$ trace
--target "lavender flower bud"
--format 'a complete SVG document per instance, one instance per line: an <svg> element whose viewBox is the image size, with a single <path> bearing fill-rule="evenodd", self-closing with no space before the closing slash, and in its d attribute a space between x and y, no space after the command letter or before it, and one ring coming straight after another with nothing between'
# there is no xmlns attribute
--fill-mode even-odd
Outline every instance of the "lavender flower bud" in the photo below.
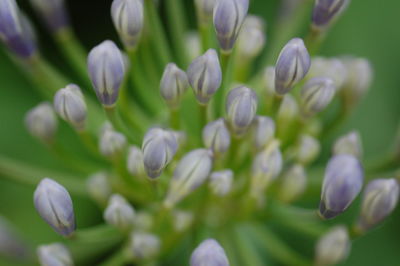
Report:
<svg viewBox="0 0 400 266"><path fill-rule="evenodd" d="M216 120L207 124L204 128L202 134L203 142L205 146L213 151L214 153L219 154L225 153L228 149L231 143L231 139L229 131L225 124L224 118L220 118Z"/></svg>
<svg viewBox="0 0 400 266"><path fill-rule="evenodd" d="M98 172L88 177L86 184L87 189L90 196L92 198L100 204L104 206L107 202L112 193L112 188L107 173L103 172Z"/></svg>
<svg viewBox="0 0 400 266"><path fill-rule="evenodd" d="M357 158L351 155L344 154L342 155L336 155L331 158L326 169L322 189L320 207L319 211L321 216L326 219L330 219L335 217L346 210L359 193L363 183L364 176L362 167Z"/></svg>
<svg viewBox="0 0 400 266"><path fill-rule="evenodd" d="M68 84L65 88L61 89L55 94L54 99L54 108L57 113L65 120L74 126L78 130L83 130L85 125L87 110L86 104L82 93L80 89L77 85L73 84Z"/></svg>
<svg viewBox="0 0 400 266"><path fill-rule="evenodd" d="M160 91L163 98L171 108L177 108L184 94L190 86L188 80L186 73L180 69L173 63L169 63L166 67L163 74L160 84Z"/></svg>
<svg viewBox="0 0 400 266"><path fill-rule="evenodd" d="M193 222L194 221L194 217L193 213L186 211L182 211L178 210L173 212L174 223L173 224L175 231L180 232L182 232L188 229Z"/></svg>
<svg viewBox="0 0 400 266"><path fill-rule="evenodd" d="M220 86L222 81L222 74L220 64L217 53L214 49L210 49L205 52L202 56L197 57L190 65L187 71L188 80L193 90L198 102L202 104L207 104L211 98L216 92Z"/></svg>
<svg viewBox="0 0 400 266"><path fill-rule="evenodd" d="M145 176L146 174L144 166L143 153L141 149L135 146L130 146L127 161L127 166L129 173L133 175L133 176L140 177Z"/></svg>
<svg viewBox="0 0 400 266"><path fill-rule="evenodd" d="M0 215L0 256L3 258L11 258L24 259L29 256L29 248L23 240L15 229L13 225L4 217Z"/></svg>
<svg viewBox="0 0 400 266"><path fill-rule="evenodd" d="M276 93L282 95L287 93L300 81L305 77L311 65L311 61L310 56L306 48L302 39L298 38L294 38L287 43L284 47L280 53L276 64L275 71L275 89Z"/></svg>
<svg viewBox="0 0 400 266"><path fill-rule="evenodd" d="M104 156L109 157L114 157L121 153L124 149L126 146L127 142L126 137L122 134L113 130L114 129L108 129L103 132L100 137L100 151Z"/></svg>
<svg viewBox="0 0 400 266"><path fill-rule="evenodd" d="M67 190L62 186L53 180L49 178L43 178L37 187L34 193L34 204L36 209L41 217L58 233L64 236L69 236L74 232L76 227L73 206L71 198Z"/></svg>
<svg viewBox="0 0 400 266"><path fill-rule="evenodd" d="M312 15L312 24L314 29L323 30L330 26L346 7L350 0L316 0Z"/></svg>
<svg viewBox="0 0 400 266"><path fill-rule="evenodd" d="M155 256L159 253L161 247L161 243L160 239L156 236L152 234L141 232L135 232L131 234L130 243L130 250L133 256L133 258L141 260L146 260Z"/></svg>
<svg viewBox="0 0 400 266"><path fill-rule="evenodd" d="M336 90L333 80L326 78L321 77L317 77L308 81L302 89L301 92L301 101L303 114L306 116L310 116L322 111L332 100Z"/></svg>
<svg viewBox="0 0 400 266"><path fill-rule="evenodd" d="M195 0L196 11L197 13L199 23L206 26L211 19L213 15L213 11L215 6L218 1L219 0Z"/></svg>
<svg viewBox="0 0 400 266"><path fill-rule="evenodd" d="M30 0L31 3L36 12L40 15L40 17L44 22L49 29L53 32L57 32L66 28L69 27L69 19L66 8L64 0Z"/></svg>
<svg viewBox="0 0 400 266"><path fill-rule="evenodd" d="M361 159L363 151L362 148L362 144L360 134L356 131L351 131L351 132L337 139L333 147L333 153L334 155L343 154L349 154Z"/></svg>
<svg viewBox="0 0 400 266"><path fill-rule="evenodd" d="M330 78L334 81L336 89L339 90L341 89L345 81L347 76L347 72L346 68L344 64L341 60L335 58L329 59L321 57L317 57L312 59L311 67L307 75L307 78L324 77Z"/></svg>
<svg viewBox="0 0 400 266"><path fill-rule="evenodd" d="M265 147L271 140L273 140L275 133L275 128L276 130L274 119L273 121L270 117L264 116L256 116L255 120L254 121L254 134L253 139L254 145L257 149L261 149Z"/></svg>
<svg viewBox="0 0 400 266"><path fill-rule="evenodd" d="M39 260L41 266L72 266L74 265L71 254L70 253L66 246L60 243L52 243L54 244L44 245L40 245L37 250L37 253Z"/></svg>
<svg viewBox="0 0 400 266"><path fill-rule="evenodd" d="M172 161L173 157L177 151L178 145L175 135L171 132L160 128L151 128L146 134L144 138L142 146L144 166L147 174L150 178L155 178L161 175L164 168Z"/></svg>
<svg viewBox="0 0 400 266"><path fill-rule="evenodd" d="M283 174L280 185L279 197L282 201L287 202L291 202L295 200L301 196L304 192L306 188L307 184L307 177L303 166L299 164L294 164L288 171Z"/></svg>
<svg viewBox="0 0 400 266"><path fill-rule="evenodd" d="M118 194L113 194L110 198L107 207L104 212L104 220L108 223L123 231L128 230L132 227L135 216L135 212L132 206L127 202L125 198Z"/></svg>
<svg viewBox="0 0 400 266"><path fill-rule="evenodd" d="M227 115L227 120L233 133L238 136L242 136L247 130L253 121L256 114L258 102L257 94L252 90L244 86L240 86L231 90L228 94L227 97L225 108Z"/></svg>
<svg viewBox="0 0 400 266"><path fill-rule="evenodd" d="M321 148L319 141L313 137L309 135L302 135L299 140L299 143L297 144L296 153L296 158L297 162L303 165L307 165L311 163L316 159L320 152Z"/></svg>
<svg viewBox="0 0 400 266"><path fill-rule="evenodd" d="M238 43L237 50L239 57L245 60L252 59L258 56L261 52L264 47L266 42L265 29L265 24L262 18L255 16L248 16L245 20L238 38Z"/></svg>
<svg viewBox="0 0 400 266"><path fill-rule="evenodd" d="M173 177L170 182L170 186L164 204L168 208L172 208L175 204L188 195L198 187L205 182L211 171L213 163L212 152L208 150L204 149L197 149L190 152L183 157L179 162L175 169Z"/></svg>
<svg viewBox="0 0 400 266"><path fill-rule="evenodd" d="M231 51L238 36L242 25L247 14L249 4L249 0L219 0L216 5L214 9L213 20L218 41L220 46L223 51L229 53Z"/></svg>
<svg viewBox="0 0 400 266"><path fill-rule="evenodd" d="M395 178L390 179L377 179L370 182L367 186L364 192L363 197L361 211L358 226L363 232L379 224L393 211L397 204L399 196L399 186Z"/></svg>
<svg viewBox="0 0 400 266"><path fill-rule="evenodd" d="M54 138L58 125L57 119L55 114L53 108L49 102L43 102L32 109L26 114L25 119L25 123L27 128L32 135L45 142L51 142Z"/></svg>
<svg viewBox="0 0 400 266"><path fill-rule="evenodd" d="M144 19L143 0L114 0L111 7L111 14L114 25L118 33L124 44L128 49L132 49L136 47L140 38L143 28L144 23Z"/></svg>
<svg viewBox="0 0 400 266"><path fill-rule="evenodd" d="M212 266L230 266L229 262L224 250L216 240L212 239L206 239L194 250L191 256L190 262L190 266L205 266L203 265Z"/></svg>
<svg viewBox="0 0 400 266"><path fill-rule="evenodd" d="M89 75L95 90L98 99L104 106L109 107L113 106L117 101L119 90L125 74L125 68L124 59L121 52L115 44L111 41L107 40L92 49L89 54L88 59L88 65Z"/></svg>
<svg viewBox="0 0 400 266"><path fill-rule="evenodd" d="M229 170L224 170L211 173L210 177L209 186L213 194L222 197L226 195L231 191L233 180L233 171L228 169Z"/></svg>
<svg viewBox="0 0 400 266"><path fill-rule="evenodd" d="M351 245L350 239L346 227L342 226L336 226L320 238L316 245L315 256L315 264L322 266L335 265L340 262L346 259L349 253Z"/></svg>

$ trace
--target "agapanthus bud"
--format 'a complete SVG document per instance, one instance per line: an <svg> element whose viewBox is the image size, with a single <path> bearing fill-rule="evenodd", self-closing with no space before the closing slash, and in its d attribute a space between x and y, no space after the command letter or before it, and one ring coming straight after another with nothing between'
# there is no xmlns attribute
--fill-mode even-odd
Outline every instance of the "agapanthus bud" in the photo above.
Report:
<svg viewBox="0 0 400 266"><path fill-rule="evenodd" d="M104 212L103 216L105 221L121 230L128 230L132 227L135 216L135 212L134 208L130 205L124 197L118 194L113 194L109 199L108 205Z"/></svg>
<svg viewBox="0 0 400 266"><path fill-rule="evenodd" d="M194 217L193 213L186 211L178 210L173 212L173 224L175 231L180 232L182 232L188 229L193 222L194 221Z"/></svg>
<svg viewBox="0 0 400 266"><path fill-rule="evenodd" d="M80 89L77 85L73 84L69 84L64 88L60 89L54 96L54 108L57 113L65 120L74 126L78 130L83 130L85 125L87 110L86 104L82 93Z"/></svg>
<svg viewBox="0 0 400 266"><path fill-rule="evenodd" d="M299 114L299 108L298 104L293 96L289 94L286 94L283 99L279 108L277 116L277 121L278 127L279 129L279 125L284 124L285 124L294 120Z"/></svg>
<svg viewBox="0 0 400 266"><path fill-rule="evenodd" d="M326 169L322 189L320 206L319 211L322 218L330 219L335 217L346 210L359 193L362 187L364 177L362 165L360 163L357 158L351 155L344 154L340 155L336 155L330 159Z"/></svg>
<svg viewBox="0 0 400 266"><path fill-rule="evenodd" d="M276 64L275 71L275 89L276 93L282 95L287 93L300 81L305 77L311 65L311 61L310 56L306 48L302 39L298 38L294 38L287 43L284 47L280 53Z"/></svg>
<svg viewBox="0 0 400 266"><path fill-rule="evenodd" d="M218 1L219 0L195 0L196 10L198 18L199 23L203 25L206 25L211 19L213 15L213 11L215 6Z"/></svg>
<svg viewBox="0 0 400 266"><path fill-rule="evenodd" d="M161 243L160 239L156 236L152 234L141 232L135 232L131 234L130 242L130 246L129 247L133 257L136 259L141 260L145 260L151 258L155 256L159 253L161 247Z"/></svg>
<svg viewBox="0 0 400 266"><path fill-rule="evenodd" d="M106 40L91 50L88 57L88 65L89 75L95 90L97 97L102 104L109 107L114 105L118 99L119 90L123 80L125 72L125 66L123 57L121 52L116 45L112 41Z"/></svg>
<svg viewBox="0 0 400 266"><path fill-rule="evenodd" d="M202 135L204 145L215 153L218 154L225 153L228 149L230 145L231 141L231 137L228 129L223 118L220 118L206 125L203 130Z"/></svg>
<svg viewBox="0 0 400 266"><path fill-rule="evenodd" d="M216 240L212 239L206 239L194 250L191 256L190 262L190 266L230 266L229 262L224 250L221 246Z"/></svg>
<svg viewBox="0 0 400 266"><path fill-rule="evenodd" d="M341 89L347 77L347 71L345 66L343 62L336 58L330 58L316 57L312 59L311 67L307 75L307 78L322 77L326 77L331 79L334 81L337 91Z"/></svg>
<svg viewBox="0 0 400 266"><path fill-rule="evenodd" d="M336 140L333 147L333 154L337 155L338 154L350 154L360 159L362 156L363 151L362 146L361 138L359 133L356 131L351 131L351 132L343 136Z"/></svg>
<svg viewBox="0 0 400 266"><path fill-rule="evenodd" d="M186 73L179 68L173 63L169 63L166 67L162 76L160 84L160 91L163 98L171 108L177 108L184 94L190 86L188 80Z"/></svg>
<svg viewBox="0 0 400 266"><path fill-rule="evenodd" d="M212 152L206 149L197 149L190 152L183 157L179 162L175 169L173 177L170 182L170 186L165 200L164 205L169 208L173 207L174 205L193 191L198 187L205 182L211 171L213 163Z"/></svg>
<svg viewBox="0 0 400 266"><path fill-rule="evenodd" d="M247 16L243 24L242 29L239 35L238 40L237 52L240 58L247 59L252 59L259 55L264 47L266 42L265 27L265 23L261 17L253 16Z"/></svg>
<svg viewBox="0 0 400 266"><path fill-rule="evenodd" d="M21 237L15 229L14 225L4 217L0 215L0 256L3 258L11 258L24 259L29 256L29 247Z"/></svg>
<svg viewBox="0 0 400 266"><path fill-rule="evenodd" d="M309 135L302 135L299 139L299 141L296 148L296 158L297 162L303 165L307 165L314 161L316 159L320 152L321 148L319 141L315 138Z"/></svg>
<svg viewBox="0 0 400 266"><path fill-rule="evenodd" d="M105 156L109 157L113 157L117 155L123 151L126 146L127 142L126 137L122 134L113 130L114 129L109 129L102 132L102 133L100 137L100 152Z"/></svg>
<svg viewBox="0 0 400 266"><path fill-rule="evenodd" d="M192 61L196 58L200 56L202 52L201 42L199 34L197 31L190 31L186 33L185 38L185 42L188 48L189 46L190 48L191 49L187 49L188 58Z"/></svg>
<svg viewBox="0 0 400 266"><path fill-rule="evenodd" d="M256 116L255 120L254 121L254 134L253 139L254 145L257 149L261 149L265 147L274 137L275 133L275 129L276 129L274 120L269 117L265 116Z"/></svg>
<svg viewBox="0 0 400 266"><path fill-rule="evenodd" d="M233 171L228 169L211 173L210 177L209 186L213 194L222 197L229 193L231 191L233 180Z"/></svg>
<svg viewBox="0 0 400 266"><path fill-rule="evenodd" d="M207 104L211 98L216 92L220 86L222 81L222 73L220 64L217 53L214 49L208 49L206 53L196 58L190 65L187 71L188 80L193 90L198 102L202 104Z"/></svg>
<svg viewBox="0 0 400 266"><path fill-rule="evenodd" d="M235 135L240 136L244 134L247 130L253 121L256 114L258 104L258 100L257 95L253 90L248 88L244 86L240 86L231 90L228 94L225 107L226 112L228 121L231 129Z"/></svg>
<svg viewBox="0 0 400 266"><path fill-rule="evenodd" d="M135 230L142 231L150 231L154 224L154 217L149 213L144 211L140 211L135 214L134 225Z"/></svg>
<svg viewBox="0 0 400 266"><path fill-rule="evenodd" d="M32 135L45 142L51 142L54 138L58 125L57 119L55 113L51 104L47 102L43 102L32 109L26 114L25 119L25 123L27 128Z"/></svg>
<svg viewBox="0 0 400 266"><path fill-rule="evenodd" d="M295 164L288 169L283 175L281 180L279 193L278 195L281 200L285 202L291 202L295 200L301 196L304 192L306 188L307 184L307 177L304 168L301 164Z"/></svg>
<svg viewBox="0 0 400 266"><path fill-rule="evenodd" d="M321 266L335 265L340 262L346 259L349 253L351 246L351 244L347 229L343 226L336 226L320 238L316 245L315 256L315 261L316 265Z"/></svg>
<svg viewBox="0 0 400 266"><path fill-rule="evenodd" d="M96 201L102 205L105 205L107 202L112 193L112 189L110 181L108 176L107 173L103 172L98 172L88 177L86 184L87 189L90 196Z"/></svg>
<svg viewBox="0 0 400 266"><path fill-rule="evenodd" d="M111 14L114 25L117 31L125 46L129 49L135 48L137 45L141 35L143 29L144 21L144 15L143 0L114 0L111 7Z"/></svg>
<svg viewBox="0 0 400 266"><path fill-rule="evenodd" d="M68 27L69 27L69 19L66 8L64 0L30 0L33 7L40 16L40 19L42 19L48 28L53 32L57 32Z"/></svg>
<svg viewBox="0 0 400 266"><path fill-rule="evenodd" d="M39 260L41 266L72 266L74 265L71 254L70 253L66 246L60 243L52 243L54 244L44 245L40 245L37 250L37 253Z"/></svg>
<svg viewBox="0 0 400 266"><path fill-rule="evenodd" d="M316 0L312 15L312 27L319 30L323 30L330 26L341 13L345 8L349 2L349 0Z"/></svg>
<svg viewBox="0 0 400 266"><path fill-rule="evenodd" d="M146 134L144 138L142 146L144 166L147 174L150 178L155 178L161 175L164 168L172 161L173 157L177 151L178 145L175 135L170 131L159 128L151 128Z"/></svg>
<svg viewBox="0 0 400 266"><path fill-rule="evenodd" d="M34 193L34 204L36 209L42 218L58 233L64 236L69 236L74 232L76 227L75 223L75 219L72 201L70 196L67 190L62 186L53 180L49 178L43 178L37 187Z"/></svg>
<svg viewBox="0 0 400 266"><path fill-rule="evenodd" d="M322 111L332 100L336 90L333 80L326 78L321 77L317 77L309 80L301 90L301 103L303 114L306 116L310 116Z"/></svg>
<svg viewBox="0 0 400 266"><path fill-rule="evenodd" d="M127 168L130 174L134 176L139 177L145 176L146 172L145 173L143 154L142 150L138 147L134 146L129 147L129 151L127 159Z"/></svg>
<svg viewBox="0 0 400 266"><path fill-rule="evenodd" d="M360 218L358 223L358 227L363 231L365 231L379 224L393 211L397 204L399 196L399 185L396 180L397 179L391 178L393 179L377 179L370 182L367 186L364 192L363 197L361 209Z"/></svg>
<svg viewBox="0 0 400 266"><path fill-rule="evenodd" d="M238 36L245 18L247 14L249 4L249 0L219 0L216 5L214 9L213 20L218 41L221 48L224 52L230 52L232 49Z"/></svg>

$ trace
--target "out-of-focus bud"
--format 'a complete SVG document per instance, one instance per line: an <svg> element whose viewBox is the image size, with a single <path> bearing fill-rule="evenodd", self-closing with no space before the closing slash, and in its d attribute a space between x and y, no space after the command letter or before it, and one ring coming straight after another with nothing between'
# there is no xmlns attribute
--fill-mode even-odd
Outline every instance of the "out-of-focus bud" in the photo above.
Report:
<svg viewBox="0 0 400 266"><path fill-rule="evenodd" d="M307 75L307 78L322 77L326 77L331 79L334 81L336 89L339 90L341 89L346 79L347 75L347 71L345 66L342 61L336 58L330 58L316 57L312 59L311 67Z"/></svg>
<svg viewBox="0 0 400 266"><path fill-rule="evenodd" d="M53 141L58 125L57 119L55 113L51 104L47 102L43 102L38 105L32 109L26 114L25 119L25 123L27 128L32 135L45 142L49 142Z"/></svg>
<svg viewBox="0 0 400 266"><path fill-rule="evenodd" d="M283 201L288 203L293 201L299 198L304 192L306 188L307 184L307 177L303 166L299 164L295 164L287 171L283 174L280 185L279 198Z"/></svg>
<svg viewBox="0 0 400 266"><path fill-rule="evenodd" d="M60 243L52 243L54 244L44 245L40 245L37 250L37 253L39 260L41 266L72 266L74 265L71 254L70 253L66 246Z"/></svg>
<svg viewBox="0 0 400 266"><path fill-rule="evenodd" d="M201 55L201 41L199 35L197 31L189 31L185 36L185 42L190 49L187 49L188 56L191 62L192 61Z"/></svg>
<svg viewBox="0 0 400 266"><path fill-rule="evenodd" d="M194 250L191 256L190 262L190 266L205 266L203 265L212 266L230 266L229 262L224 250L221 246L216 240L212 239L206 239Z"/></svg>
<svg viewBox="0 0 400 266"><path fill-rule="evenodd" d="M263 78L264 85L266 90L267 96L273 96L275 93L275 67L273 66L269 66L265 68Z"/></svg>
<svg viewBox="0 0 400 266"><path fill-rule="evenodd" d="M334 155L343 154L349 154L354 156L360 159L362 158L362 154L363 152L361 139L360 134L356 131L351 131L351 132L343 136L336 140L333 147L333 153Z"/></svg>
<svg viewBox="0 0 400 266"><path fill-rule="evenodd" d="M282 95L287 93L300 81L305 77L311 65L311 61L310 56L306 48L302 39L298 38L294 38L287 43L284 47L280 53L276 64L275 71L275 90L277 94Z"/></svg>
<svg viewBox="0 0 400 266"><path fill-rule="evenodd" d="M312 15L312 24L313 28L320 31L324 30L334 23L335 19L341 14L348 4L350 0L316 0Z"/></svg>
<svg viewBox="0 0 400 266"><path fill-rule="evenodd" d="M135 212L132 206L127 202L125 198L118 194L114 194L110 197L107 208L105 210L103 215L104 219L107 223L112 225L121 230L128 230L132 227L135 216Z"/></svg>
<svg viewBox="0 0 400 266"><path fill-rule="evenodd" d="M134 225L135 230L142 231L150 231L154 224L154 220L152 215L147 212L141 211L140 211L135 214Z"/></svg>
<svg viewBox="0 0 400 266"><path fill-rule="evenodd" d="M177 151L178 145L175 135L170 131L159 128L151 128L146 134L144 138L142 146L144 167L147 174L150 178L156 178L161 175L164 168L172 161L173 157Z"/></svg>
<svg viewBox="0 0 400 266"><path fill-rule="evenodd" d="M69 84L64 88L60 89L54 96L54 109L64 120L68 122L72 125L78 130L84 130L87 112L87 109L82 92L78 86L74 84Z"/></svg>
<svg viewBox="0 0 400 266"><path fill-rule="evenodd" d="M114 0L111 7L111 14L114 25L117 31L125 46L129 49L134 49L137 45L141 35L144 23L144 19L143 0Z"/></svg>
<svg viewBox="0 0 400 266"><path fill-rule="evenodd" d="M198 102L201 104L207 104L211 98L216 92L220 86L222 81L222 73L220 64L217 53L214 49L208 49L206 53L196 58L190 65L187 71L188 80L193 90Z"/></svg>
<svg viewBox="0 0 400 266"><path fill-rule="evenodd" d="M216 5L214 9L213 20L216 33L219 44L222 50L227 53L231 52L231 51L240 32L243 23L247 14L249 4L249 0L219 0Z"/></svg>
<svg viewBox="0 0 400 266"><path fill-rule="evenodd" d="M28 257L28 253L29 248L27 244L23 240L10 222L4 217L0 215L0 256L3 258L11 258L24 259Z"/></svg>
<svg viewBox="0 0 400 266"><path fill-rule="evenodd" d="M188 229L193 222L194 220L194 216L192 212L178 210L173 212L173 220L174 218L173 224L175 231L180 232L182 232Z"/></svg>
<svg viewBox="0 0 400 266"><path fill-rule="evenodd" d="M346 259L349 253L351 246L351 244L347 229L343 226L336 226L320 238L316 245L315 256L315 265L322 266L335 265L340 262Z"/></svg>
<svg viewBox="0 0 400 266"><path fill-rule="evenodd" d="M64 0L30 0L31 3L36 12L40 15L40 17L49 29L53 32L57 32L66 28L69 27L69 19L66 8Z"/></svg>
<svg viewBox="0 0 400 266"><path fill-rule="evenodd" d="M257 95L253 90L248 88L244 86L240 86L231 90L227 96L226 104L225 108L229 125L233 133L237 136L242 136L247 130L253 121L256 114L258 104L258 100Z"/></svg>
<svg viewBox="0 0 400 266"><path fill-rule="evenodd" d="M170 185L164 204L167 208L171 208L182 199L192 192L198 187L205 182L210 173L212 168L213 162L212 151L205 149L197 149L190 152L183 157L179 162L174 172L173 178L170 180Z"/></svg>
<svg viewBox="0 0 400 266"><path fill-rule="evenodd" d="M351 155L343 154L341 155L336 155L330 159L326 169L322 189L319 211L320 216L325 219L330 219L335 217L345 211L353 201L359 193L362 187L364 177L362 165L360 163L357 158Z"/></svg>
<svg viewBox="0 0 400 266"><path fill-rule="evenodd" d="M222 197L226 195L231 191L233 180L233 171L228 169L229 170L224 170L211 173L210 178L209 185L210 189L214 195L216 195L220 197Z"/></svg>
<svg viewBox="0 0 400 266"><path fill-rule="evenodd" d="M311 163L316 159L319 154L321 149L319 141L315 138L309 135L302 135L300 138L296 148L296 161L301 164L303 165L307 165Z"/></svg>
<svg viewBox="0 0 400 266"><path fill-rule="evenodd" d="M254 121L254 134L253 139L254 145L257 149L261 149L263 148L274 138L275 132L276 126L275 128L275 123L270 117L264 116L256 116L255 120Z"/></svg>
<svg viewBox="0 0 400 266"><path fill-rule="evenodd" d="M67 190L62 186L53 180L49 178L43 178L37 187L34 193L34 204L36 209L42 218L58 233L64 236L70 236L76 229L74 212L71 198Z"/></svg>
<svg viewBox="0 0 400 266"><path fill-rule="evenodd" d="M127 168L130 174L137 177L141 177L146 175L144 164L143 154L142 150L138 147L134 146L129 147L129 151L127 159Z"/></svg>
<svg viewBox="0 0 400 266"><path fill-rule="evenodd" d="M170 108L177 108L184 94L187 90L189 88L189 84L188 79L186 73L179 68L173 63L169 63L166 67L163 74L160 84L160 91L163 98L166 101Z"/></svg>
<svg viewBox="0 0 400 266"><path fill-rule="evenodd" d="M108 175L104 172L98 172L88 177L86 184L87 189L90 196L96 201L100 204L104 206L107 202L109 198L112 193L112 190Z"/></svg>
<svg viewBox="0 0 400 266"><path fill-rule="evenodd" d="M286 94L283 99L279 108L277 116L277 127L284 128L286 127L283 125L287 125L291 123L295 118L299 116L299 108L298 104L293 96L289 94Z"/></svg>
<svg viewBox="0 0 400 266"><path fill-rule="evenodd" d="M161 243L160 239L156 236L152 234L141 232L135 232L131 234L131 235L129 248L133 257L134 258L138 260L146 260L151 258L155 256L159 253L161 247Z"/></svg>
<svg viewBox="0 0 400 266"><path fill-rule="evenodd" d="M212 122L211 122L204 127L202 134L203 142L206 147L210 149L216 154L220 154L225 153L228 149L230 145L231 141L231 137L228 129L223 118L220 118Z"/></svg>
<svg viewBox="0 0 400 266"><path fill-rule="evenodd" d="M172 131L172 132L174 135L177 141L179 147L177 148L180 149L185 146L188 140L188 137L185 131Z"/></svg>
<svg viewBox="0 0 400 266"><path fill-rule="evenodd" d="M301 103L302 111L305 116L311 116L317 113L322 111L332 100L336 90L334 82L331 79L322 77L317 77L309 80L301 90Z"/></svg>
<svg viewBox="0 0 400 266"><path fill-rule="evenodd" d="M104 156L109 157L114 157L121 153L124 149L126 146L127 142L126 137L122 134L113 130L114 129L108 129L103 132L102 133L100 137L100 151Z"/></svg>
<svg viewBox="0 0 400 266"><path fill-rule="evenodd" d="M397 204L399 196L399 186L395 178L390 179L377 179L370 182L367 186L364 192L363 197L361 211L359 220L358 224L358 228L362 231L366 231L382 222L393 211Z"/></svg>
<svg viewBox="0 0 400 266"><path fill-rule="evenodd" d="M239 35L238 40L237 52L240 58L246 60L252 59L259 55L264 47L266 42L265 29L265 23L261 17L253 16L247 16L243 24L242 29Z"/></svg>
<svg viewBox="0 0 400 266"><path fill-rule="evenodd" d="M213 15L213 11L216 4L218 0L195 0L196 11L197 13L198 18L198 22L202 25L207 25L210 21Z"/></svg>
<svg viewBox="0 0 400 266"><path fill-rule="evenodd" d="M125 66L124 59L121 52L115 44L115 43L109 40L106 40L91 50L88 56L88 67L89 75L95 90L98 99L105 107L111 107L117 102L120 87L124 78L125 70Z"/></svg>

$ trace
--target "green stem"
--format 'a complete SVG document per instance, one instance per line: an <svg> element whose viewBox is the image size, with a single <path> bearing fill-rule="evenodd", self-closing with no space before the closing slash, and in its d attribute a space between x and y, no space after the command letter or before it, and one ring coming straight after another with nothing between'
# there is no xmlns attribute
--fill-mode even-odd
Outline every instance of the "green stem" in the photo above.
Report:
<svg viewBox="0 0 400 266"><path fill-rule="evenodd" d="M104 261L100 263L100 266L121 266L125 265L127 261L127 257L125 253L125 250L121 249L123 250L118 250L114 252L111 256Z"/></svg>
<svg viewBox="0 0 400 266"><path fill-rule="evenodd" d="M223 77L222 78L222 82L221 86L217 91L215 97L214 95L215 101L215 117L220 117L223 112L223 105L225 97L228 92L232 77L231 78L232 62L232 57L233 59L232 53L229 53L221 52L220 57L221 69Z"/></svg>
<svg viewBox="0 0 400 266"><path fill-rule="evenodd" d="M169 123L171 128L175 130L179 130L180 128L180 109L178 108L169 108L169 113L170 111L169 118Z"/></svg>
<svg viewBox="0 0 400 266"><path fill-rule="evenodd" d="M238 226L234 228L234 236L235 234L234 242L237 247L242 263L242 265L261 266L266 264L262 261L262 259L257 251L255 246L254 243L251 238L245 231L241 230L241 226Z"/></svg>
<svg viewBox="0 0 400 266"><path fill-rule="evenodd" d="M120 132L126 135L126 136L132 143L139 144L139 139L132 132L128 130L126 126L122 120L115 107L104 107L105 112L107 116L107 117L112 124L115 129Z"/></svg>
<svg viewBox="0 0 400 266"><path fill-rule="evenodd" d="M210 23L206 24L199 23L199 28L201 43L202 51L203 53L207 51L207 49L211 48L210 37Z"/></svg>
<svg viewBox="0 0 400 266"><path fill-rule="evenodd" d="M199 106L200 122L200 129L201 131L206 124L207 124L208 120L208 104L204 105L202 104L197 105Z"/></svg>
<svg viewBox="0 0 400 266"><path fill-rule="evenodd" d="M311 57L316 55L317 54L319 49L325 38L325 36L324 32L322 32L313 28L311 26L308 34L305 39L305 44Z"/></svg>

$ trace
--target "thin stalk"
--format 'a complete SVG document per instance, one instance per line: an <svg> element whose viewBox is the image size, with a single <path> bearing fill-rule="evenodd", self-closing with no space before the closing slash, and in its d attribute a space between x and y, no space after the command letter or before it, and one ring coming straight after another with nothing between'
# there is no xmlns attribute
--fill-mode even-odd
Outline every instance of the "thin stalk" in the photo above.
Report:
<svg viewBox="0 0 400 266"><path fill-rule="evenodd" d="M204 105L202 104L197 105L199 106L200 122L200 129L201 131L206 124L207 124L208 120L208 104Z"/></svg>
<svg viewBox="0 0 400 266"><path fill-rule="evenodd" d="M261 266L265 265L265 262L262 261L262 259L257 251L255 246L254 243L251 238L245 231L241 230L241 226L236 226L234 229L234 243L237 247L242 263L242 265Z"/></svg>
<svg viewBox="0 0 400 266"><path fill-rule="evenodd" d="M112 124L115 129L120 132L125 134L128 139L133 143L138 144L139 139L132 133L134 132L129 131L124 123L121 118L115 107L104 107L104 110L107 116L107 117Z"/></svg>
<svg viewBox="0 0 400 266"><path fill-rule="evenodd" d="M178 108L169 108L169 124L171 128L175 130L179 130L180 128L180 109Z"/></svg>
<svg viewBox="0 0 400 266"><path fill-rule="evenodd" d="M317 54L325 38L325 33L320 31L316 29L311 26L307 36L306 36L305 40L305 44L308 50L311 57Z"/></svg>
<svg viewBox="0 0 400 266"><path fill-rule="evenodd" d="M97 143L95 137L85 130L81 130L83 131L77 131L81 141L85 147L90 153L94 158L103 160L99 152L99 148Z"/></svg>
<svg viewBox="0 0 400 266"><path fill-rule="evenodd" d="M221 86L216 93L214 97L215 101L215 117L220 117L222 113L224 100L229 88L231 81L232 77L231 76L232 69L231 65L232 59L232 53L229 53L221 52L220 56L220 60L222 75L222 82Z"/></svg>
<svg viewBox="0 0 400 266"><path fill-rule="evenodd" d="M201 44L202 51L203 53L207 51L207 49L211 48L210 32L211 24L212 23L208 23L206 24L199 24L199 30L200 34Z"/></svg>

